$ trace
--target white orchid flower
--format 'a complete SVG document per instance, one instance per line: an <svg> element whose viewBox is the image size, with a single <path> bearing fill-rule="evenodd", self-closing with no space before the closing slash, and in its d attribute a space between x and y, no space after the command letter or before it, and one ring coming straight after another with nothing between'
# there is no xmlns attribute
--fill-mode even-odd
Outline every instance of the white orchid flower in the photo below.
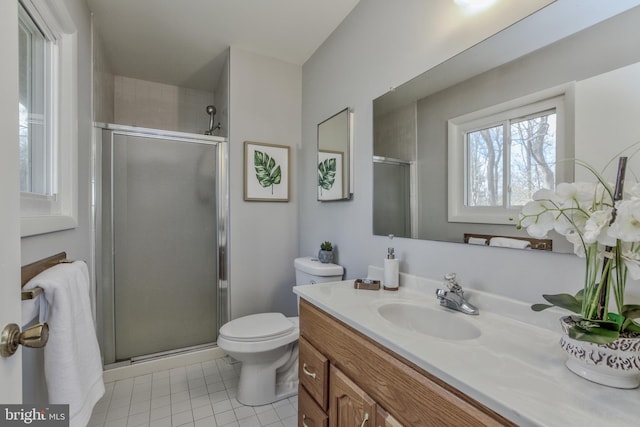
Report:
<svg viewBox="0 0 640 427"><path fill-rule="evenodd" d="M640 255L637 250L635 251L631 250L631 245L625 245L622 252L622 258L624 263L627 268L628 273L631 279L636 280L640 279Z"/></svg>
<svg viewBox="0 0 640 427"><path fill-rule="evenodd" d="M625 242L640 242L640 199L633 199L631 200L623 200L617 203L617 213L615 221L608 230L608 235L615 239L619 239Z"/></svg>
<svg viewBox="0 0 640 427"><path fill-rule="evenodd" d="M634 184L628 192L628 199L640 199L640 182Z"/></svg>
<svg viewBox="0 0 640 427"><path fill-rule="evenodd" d="M592 183L582 182L577 182L575 183L561 183L557 185L556 192L557 196L563 204L571 203L575 202L580 205L589 204L593 201L596 190L596 185Z"/></svg>
<svg viewBox="0 0 640 427"><path fill-rule="evenodd" d="M615 239L608 234L609 226L612 215L612 208L608 208L606 209L600 210L593 212L585 224L583 237L586 244L589 244L598 242L607 246L615 246Z"/></svg>
<svg viewBox="0 0 640 427"><path fill-rule="evenodd" d="M546 200L534 200L524 205L520 215L520 225L526 229L528 234L536 238L545 238L548 232L553 229L555 219L554 206Z"/></svg>
<svg viewBox="0 0 640 427"><path fill-rule="evenodd" d="M578 256L582 258L586 257L585 245L580 234L575 230L571 230L564 235L567 240L568 241L573 244L574 248L574 253Z"/></svg>

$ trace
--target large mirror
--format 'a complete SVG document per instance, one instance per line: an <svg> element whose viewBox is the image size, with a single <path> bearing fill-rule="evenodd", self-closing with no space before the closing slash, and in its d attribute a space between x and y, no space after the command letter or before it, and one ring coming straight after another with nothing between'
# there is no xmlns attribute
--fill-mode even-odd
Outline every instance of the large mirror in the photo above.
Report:
<svg viewBox="0 0 640 427"><path fill-rule="evenodd" d="M348 107L339 112L318 124L317 129L318 161L318 177L317 200L322 201L350 200L352 192L352 164L352 113Z"/></svg>
<svg viewBox="0 0 640 427"><path fill-rule="evenodd" d="M374 100L373 104L374 124L374 179L373 234L473 244L492 236L527 237L526 232L516 229L514 220L521 205L510 181L505 181L504 175L516 175L514 163L520 154L514 142L509 142L512 152L496 155L488 145L473 145L473 137L481 141L491 128L483 124L485 119L499 117L512 138L527 133L538 142L553 137L556 145L554 153L533 153L538 157L545 157L525 173L552 184L574 180L594 180L586 173L574 168L573 158L583 159L600 169L622 149L640 140L640 7L636 7L546 46L523 53L514 37L520 23L492 37ZM572 253L572 246L562 238L549 234L549 241L533 242L533 248ZM512 208L495 215L488 200L503 207L510 200ZM499 162L504 165L503 172L495 173L487 166ZM496 190L492 183L497 181L506 190ZM534 104L535 110L520 109ZM640 172L640 167L630 166L633 171ZM479 209L464 210L475 204Z"/></svg>

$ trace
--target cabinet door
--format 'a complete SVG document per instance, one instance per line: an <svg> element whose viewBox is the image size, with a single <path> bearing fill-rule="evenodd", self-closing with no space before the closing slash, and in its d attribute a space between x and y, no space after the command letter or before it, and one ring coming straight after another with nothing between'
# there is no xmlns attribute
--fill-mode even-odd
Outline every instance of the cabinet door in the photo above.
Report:
<svg viewBox="0 0 640 427"><path fill-rule="evenodd" d="M391 415L386 412L381 406L377 406L376 411L376 416L375 427L405 427L398 420Z"/></svg>
<svg viewBox="0 0 640 427"><path fill-rule="evenodd" d="M330 412L330 427L369 427L374 426L376 410L376 403L359 387L335 366L331 365L330 370L329 392L330 400L329 404Z"/></svg>
<svg viewBox="0 0 640 427"><path fill-rule="evenodd" d="M318 405L303 386L299 386L298 405L298 427L328 427L328 418L325 413Z"/></svg>

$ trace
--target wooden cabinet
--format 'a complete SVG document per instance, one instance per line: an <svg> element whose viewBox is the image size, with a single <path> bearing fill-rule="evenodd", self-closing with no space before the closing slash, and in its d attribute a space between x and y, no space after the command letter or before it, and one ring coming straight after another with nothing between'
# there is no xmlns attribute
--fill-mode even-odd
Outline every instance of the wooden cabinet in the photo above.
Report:
<svg viewBox="0 0 640 427"><path fill-rule="evenodd" d="M508 420L438 378L346 325L302 299L300 305L300 395L304 404L299 404L299 426L303 427L302 412L307 411L310 403L323 414L328 416L328 425L332 427L343 426L369 427L430 426L516 426ZM306 402L306 396L310 396L311 403ZM303 371L306 362L306 369L311 375Z"/></svg>
<svg viewBox="0 0 640 427"><path fill-rule="evenodd" d="M377 405L376 412L376 418L375 427L403 427L403 425L394 417L388 413L381 407Z"/></svg>
<svg viewBox="0 0 640 427"><path fill-rule="evenodd" d="M303 386L300 385L298 397L298 427L328 427L328 416L309 394Z"/></svg>
<svg viewBox="0 0 640 427"><path fill-rule="evenodd" d="M324 411L328 411L328 395L329 373L329 362L327 357L317 350L302 336L299 342L299 382Z"/></svg>
<svg viewBox="0 0 640 427"><path fill-rule="evenodd" d="M329 387L330 405L330 427L361 427L374 425L374 420L376 413L376 403L354 382L334 366L330 367L330 383Z"/></svg>

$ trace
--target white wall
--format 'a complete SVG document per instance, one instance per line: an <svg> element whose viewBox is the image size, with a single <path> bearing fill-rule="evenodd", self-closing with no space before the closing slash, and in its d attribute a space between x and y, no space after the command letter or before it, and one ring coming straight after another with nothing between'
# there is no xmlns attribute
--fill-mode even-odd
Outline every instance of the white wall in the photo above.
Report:
<svg viewBox="0 0 640 427"><path fill-rule="evenodd" d="M338 262L346 267L347 278L364 277L369 265L381 266L389 239L372 235L372 100L397 85L428 69L527 15L528 11L516 8L540 6L538 2L501 2L493 14L462 16L449 8L455 8L454 2L404 1L402 7L385 0L370 0L360 3L322 46L303 66L303 104L302 145L299 156L300 238L300 255L313 254L322 240L334 241L339 249ZM582 285L583 261L572 255L523 252L507 249L474 247L457 244L394 238L396 253L401 260L401 271L437 279L450 271L457 272L463 286L488 290L528 301L539 301L541 292L555 293L561 290L573 292ZM355 115L355 188L353 201L336 203L320 203L315 200L316 123L347 106L353 107ZM537 15L549 18L545 25L527 19L529 30L526 41L537 41L539 37L545 37L544 43L586 26L594 16L610 13L610 7L627 8L639 2L608 2L559 0ZM427 9L436 5L441 8L440 14L430 14ZM559 13L557 8L569 8L567 13Z"/></svg>
<svg viewBox="0 0 640 427"><path fill-rule="evenodd" d="M296 315L296 299L291 289L295 280L293 261L297 254L298 184L294 178L298 168L296 154L300 145L301 124L302 74L301 67L232 47L230 51L230 160L230 252L231 256L230 281L231 318L266 311L279 311L289 315ZM263 142L290 146L291 161L289 202L247 202L243 200L244 141ZM310 188L310 192L315 197L315 188Z"/></svg>
<svg viewBox="0 0 640 427"><path fill-rule="evenodd" d="M617 162L613 157L633 144L640 142L640 104L638 100L640 96L640 62L576 83L576 139L582 143L576 146L576 157L589 163L601 171L610 160L614 160L607 170L606 176L612 183L616 180ZM632 176L631 172L640 173L640 155L629 158L626 189L630 189L633 182L640 177ZM578 168L577 179L584 180L594 180L585 168ZM636 145L632 151L638 150L640 146ZM585 147L594 148L587 151Z"/></svg>
<svg viewBox="0 0 640 427"><path fill-rule="evenodd" d="M93 271L93 254L91 244L91 189L90 185L92 141L91 68L91 32L89 11L84 0L63 0L78 31L77 111L78 141L78 226L74 229L34 236L21 239L21 264L26 264L62 251L66 251L70 259L85 260L89 265L90 271ZM23 393L25 402L44 402L44 377L42 361L42 349L26 349L23 353Z"/></svg>

